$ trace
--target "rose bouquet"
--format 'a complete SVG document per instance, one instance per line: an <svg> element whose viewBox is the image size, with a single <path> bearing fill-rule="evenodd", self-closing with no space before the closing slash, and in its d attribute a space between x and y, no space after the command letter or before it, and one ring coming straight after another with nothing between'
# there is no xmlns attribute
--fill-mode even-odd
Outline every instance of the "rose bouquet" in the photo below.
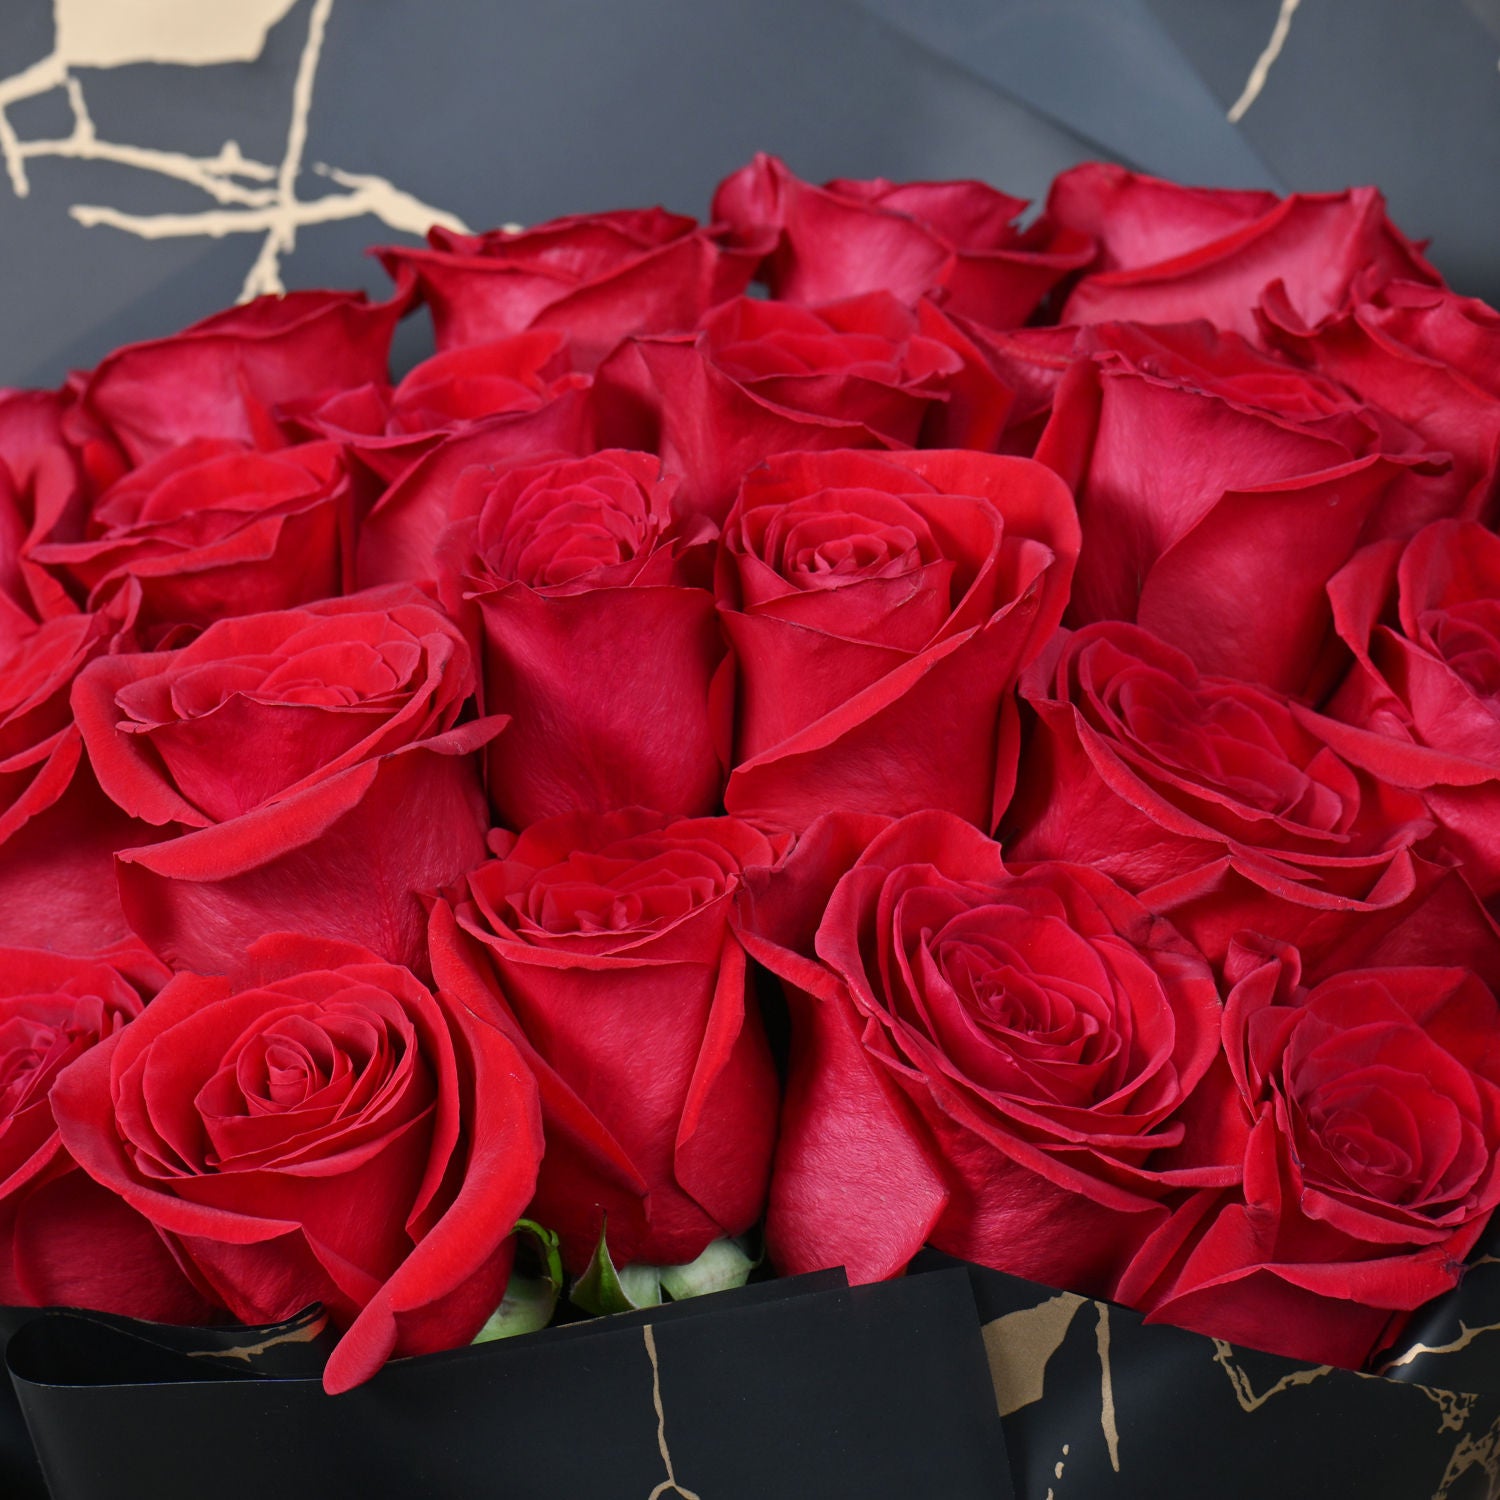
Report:
<svg viewBox="0 0 1500 1500"><path fill-rule="evenodd" d="M941 1253L972 1265L982 1309L1025 1280L1057 1291L995 1312L985 1331L1002 1415L1029 1405L995 1327L1058 1351L1084 1299L1098 1308L1106 1439L1114 1420L1107 1327L1299 1362L1351 1400L1356 1370L1426 1375L1500 1193L1500 458L1500 315L1450 290L1368 190L1288 197L1183 188L1098 165L1063 174L1040 213L979 183L808 182L760 157L720 185L707 225L661 211L615 212L383 251L391 300L313 291L257 301L111 357L58 390L0 397L0 1303L86 1310L121 1339L136 1319L198 1331L247 1363L300 1338L330 1394L362 1388L388 1363L731 1286L791 1308L801 1272L883 1284ZM1480 1398L1431 1389L1458 1469L1500 1482L1500 1404L1485 1448ZM393 381L391 331L418 306L431 316L436 352ZM514 1351L564 1348L560 1329Z"/></svg>

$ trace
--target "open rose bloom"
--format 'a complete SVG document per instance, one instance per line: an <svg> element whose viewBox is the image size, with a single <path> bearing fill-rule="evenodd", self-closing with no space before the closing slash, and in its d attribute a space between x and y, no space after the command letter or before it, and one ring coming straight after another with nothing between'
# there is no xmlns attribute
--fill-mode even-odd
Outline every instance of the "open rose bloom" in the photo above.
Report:
<svg viewBox="0 0 1500 1500"><path fill-rule="evenodd" d="M327 1318L326 1389L343 1392L398 1360L546 1325L557 1309L621 1310L757 1277L843 1269L854 1283L898 1279L926 1249L1144 1318L1315 1366L1431 1374L1406 1345L1479 1282L1500 1180L1500 315L1450 290L1368 190L1288 197L1181 187L1101 165L1065 172L1038 213L982 183L808 182L761 156L722 183L705 224L658 209L609 212L382 251L393 297L299 291L115 353L54 392L0 392L0 1301L207 1327ZM409 371L389 367L396 322L430 317L438 350Z"/></svg>

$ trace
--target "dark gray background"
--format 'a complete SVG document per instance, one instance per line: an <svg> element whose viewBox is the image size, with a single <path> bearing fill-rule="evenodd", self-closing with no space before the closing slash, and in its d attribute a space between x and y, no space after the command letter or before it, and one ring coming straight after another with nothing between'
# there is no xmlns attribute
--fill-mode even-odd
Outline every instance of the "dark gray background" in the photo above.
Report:
<svg viewBox="0 0 1500 1500"><path fill-rule="evenodd" d="M312 198L329 189L312 163L377 175L476 226L655 201L701 215L715 182L761 148L779 153L803 176L979 176L1023 197L1039 197L1057 170L1098 155L1181 180L1293 190L1378 181L1407 232L1432 239L1432 255L1459 289L1500 301L1500 0L1302 0L1262 94L1237 127L1224 118L1275 24L1279 0L547 0L336 0L319 69L299 194ZM260 235L148 241L109 227L81 228L68 206L94 202L137 213L190 212L208 205L196 190L129 167L50 158L31 163L31 196L19 200L0 177L0 384L50 384L122 342L169 331L235 299L259 247ZM77 71L101 137L205 155L233 137L248 155L279 161L312 0L298 0L255 63L196 67L146 65ZM362 248L398 237L374 218L304 228L282 271L288 286L384 284ZM0 9L0 76L12 75L52 46L52 0L5 0ZM60 90L9 111L23 139L66 133L71 117Z"/></svg>

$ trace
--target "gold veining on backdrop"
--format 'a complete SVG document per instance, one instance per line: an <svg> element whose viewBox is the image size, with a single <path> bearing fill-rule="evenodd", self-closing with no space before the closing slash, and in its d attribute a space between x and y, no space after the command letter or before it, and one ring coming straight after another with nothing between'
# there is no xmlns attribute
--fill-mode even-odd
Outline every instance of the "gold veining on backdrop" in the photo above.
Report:
<svg viewBox="0 0 1500 1500"><path fill-rule="evenodd" d="M1264 87L1271 69L1280 55L1289 34L1293 16L1301 0L1281 0L1280 9L1270 39L1253 66L1241 93L1227 113L1229 123L1237 123L1254 103Z"/></svg>
<svg viewBox="0 0 1500 1500"><path fill-rule="evenodd" d="M106 68L140 62L180 63L198 65L226 62L252 62L261 55L269 30L289 13L296 0L237 0L227 5L205 5L199 0L54 0L55 52L70 66Z"/></svg>
<svg viewBox="0 0 1500 1500"><path fill-rule="evenodd" d="M1043 1399L1047 1366L1066 1337L1076 1315L1087 1299L1073 1293L1059 1293L1041 1304L1002 1315L983 1325L982 1332L1000 1416L1007 1417L1022 1407ZM1113 1470L1120 1473L1119 1441L1110 1356L1109 1304L1096 1301L1096 1344L1100 1366L1100 1425ZM1058 1464L1056 1477L1060 1479L1062 1464Z"/></svg>
<svg viewBox="0 0 1500 1500"><path fill-rule="evenodd" d="M260 248L240 290L240 300L284 290L280 261L294 248L299 227L371 215L393 230L420 235L434 223L463 233L463 221L412 196L377 175L346 172L317 162L311 169L341 189L309 201L297 197L316 77L334 0L310 0L307 32L294 77L286 144L279 164L247 159L232 139L212 156L203 157L100 140L74 67L107 68L147 63L205 66L254 61L261 56L270 27L287 16L298 0L53 0L54 48L45 58L0 81L0 149L14 194L23 199L30 191L27 162L44 158L98 161L129 167L188 184L205 193L218 207L191 213L135 214L106 205L74 204L70 216L86 227L106 226L149 240L184 237L216 238L242 233L263 235ZM20 140L6 113L7 106L62 88L74 118L70 134L57 139Z"/></svg>
<svg viewBox="0 0 1500 1500"><path fill-rule="evenodd" d="M1070 1451L1069 1443L1064 1443L1061 1450L1063 1457L1058 1459L1054 1466L1054 1479L1060 1482L1065 1466L1065 1460ZM1052 1486L1049 1486L1045 1500L1056 1500L1055 1492Z"/></svg>
<svg viewBox="0 0 1500 1500"><path fill-rule="evenodd" d="M1460 1320L1458 1337L1450 1343L1433 1346L1420 1343L1415 1344L1402 1355L1383 1364L1376 1373L1383 1375L1408 1364L1423 1354L1445 1354L1457 1352L1465 1348L1479 1335L1492 1332L1500 1332L1500 1323L1478 1326L1471 1329Z"/></svg>
<svg viewBox="0 0 1500 1500"><path fill-rule="evenodd" d="M1234 1346L1223 1340L1214 1339L1215 1353L1214 1362L1224 1369L1241 1409L1247 1413L1254 1413L1274 1397L1294 1388L1307 1385L1331 1373L1335 1367L1326 1365L1293 1371L1259 1394L1255 1394L1247 1372L1235 1360ZM1419 1391L1438 1407L1439 1419L1438 1432L1450 1431L1461 1432L1472 1414L1476 1398L1469 1394L1413 1383L1409 1388ZM1381 1379L1384 1375L1347 1372L1367 1381Z"/></svg>
<svg viewBox="0 0 1500 1500"><path fill-rule="evenodd" d="M189 1358L228 1358L239 1359L247 1363L254 1357L264 1354L273 1347L314 1342L327 1329L328 1319L326 1314L320 1314L302 1323L276 1333L253 1345L235 1345L186 1351Z"/></svg>
<svg viewBox="0 0 1500 1500"><path fill-rule="evenodd" d="M1115 1473L1120 1473L1119 1445L1109 1352L1110 1345L1109 1308L1106 1303L1096 1301L1097 1314L1096 1335L1101 1371L1101 1424L1112 1467Z"/></svg>
<svg viewBox="0 0 1500 1500"><path fill-rule="evenodd" d="M648 1500L660 1500L663 1496L674 1494L682 1500L701 1500L696 1493L681 1486L676 1479L673 1463L666 1437L665 1417L660 1386L660 1369L652 1324L643 1325L644 1343L651 1363L653 1382L653 1403L657 1420L657 1437L660 1454L666 1469L666 1479L656 1485L650 1493Z"/></svg>
<svg viewBox="0 0 1500 1500"><path fill-rule="evenodd" d="M1439 1410L1439 1433L1446 1431L1462 1432L1473 1412L1477 1398L1474 1394L1456 1392L1427 1386L1416 1386L1412 1388L1420 1390L1436 1404Z"/></svg>
<svg viewBox="0 0 1500 1500"><path fill-rule="evenodd" d="M1232 1345L1221 1339L1214 1339L1214 1362L1222 1368L1228 1377L1236 1399L1242 1410L1248 1414L1256 1411L1274 1397L1290 1389L1306 1385L1331 1373L1333 1367L1328 1365L1297 1370L1283 1377L1258 1396L1254 1391L1247 1373L1235 1360L1235 1351Z"/></svg>
<svg viewBox="0 0 1500 1500"><path fill-rule="evenodd" d="M1432 1500L1448 1500L1454 1484L1475 1467L1481 1468L1487 1477L1487 1492L1491 1497L1500 1492L1500 1418L1496 1420L1485 1433L1478 1437L1464 1437L1456 1446Z"/></svg>
<svg viewBox="0 0 1500 1500"><path fill-rule="evenodd" d="M1047 1364L1063 1342L1075 1314L1087 1299L1071 1293L1060 1293L1040 1305L1005 1314L983 1325L982 1332L1000 1415L1004 1417L1042 1398Z"/></svg>

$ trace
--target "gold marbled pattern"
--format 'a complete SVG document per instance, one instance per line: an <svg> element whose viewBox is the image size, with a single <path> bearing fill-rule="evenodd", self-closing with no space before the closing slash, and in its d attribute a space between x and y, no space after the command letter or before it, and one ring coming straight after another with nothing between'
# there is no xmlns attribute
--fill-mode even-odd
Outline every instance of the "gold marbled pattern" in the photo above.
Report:
<svg viewBox="0 0 1500 1500"><path fill-rule="evenodd" d="M233 4L209 5L197 0L53 0L55 45L50 55L0 81L0 150L15 196L29 196L28 161L47 158L109 162L188 184L212 199L215 207L191 213L133 214L108 205L74 204L70 216L87 227L105 226L146 239L261 234L261 246L240 290L240 300L284 291L280 261L294 247L300 227L372 215L393 230L422 235L434 223L463 233L463 222L373 175L349 173L318 162L311 169L342 189L310 200L297 197L317 72L334 0L313 0L293 86L286 144L279 163L248 160L233 140L207 158L100 139L74 67L111 67L158 62L203 66L252 61L260 55L269 27L289 13L295 0L234 0ZM58 139L20 140L6 113L6 106L62 88L74 119L70 133Z"/></svg>

